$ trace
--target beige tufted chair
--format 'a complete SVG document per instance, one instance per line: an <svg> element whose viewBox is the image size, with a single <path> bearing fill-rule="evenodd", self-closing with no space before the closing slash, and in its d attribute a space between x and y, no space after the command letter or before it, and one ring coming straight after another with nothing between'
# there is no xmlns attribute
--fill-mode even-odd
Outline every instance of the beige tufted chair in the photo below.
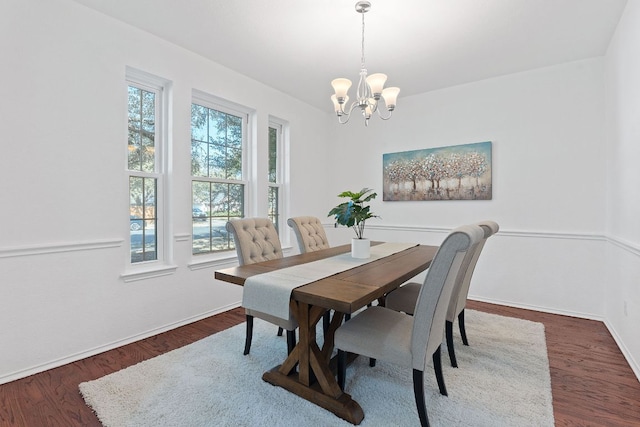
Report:
<svg viewBox="0 0 640 427"><path fill-rule="evenodd" d="M246 218L227 222L226 229L233 237L240 266L284 257L283 256L280 240L276 230L271 220L266 218ZM246 320L247 327L244 354L249 354L252 338L253 318L256 317L279 326L278 336L282 334L283 329L287 331L287 341L288 351L291 352L295 346L295 330L298 325L290 313L288 319L281 319L258 311L246 309Z"/></svg>
<svg viewBox="0 0 640 427"><path fill-rule="evenodd" d="M309 216L301 216L297 217L289 218L287 223L293 230L296 236L298 242L300 253L306 253L328 248L330 247L323 225L317 217Z"/></svg>
<svg viewBox="0 0 640 427"><path fill-rule="evenodd" d="M305 253L330 248L328 240L321 221L317 217L309 216L301 216L287 219L287 224L294 230L299 247L300 253ZM328 330L330 322L330 315L328 310L323 317L323 328L325 332ZM345 316L350 318L350 314Z"/></svg>

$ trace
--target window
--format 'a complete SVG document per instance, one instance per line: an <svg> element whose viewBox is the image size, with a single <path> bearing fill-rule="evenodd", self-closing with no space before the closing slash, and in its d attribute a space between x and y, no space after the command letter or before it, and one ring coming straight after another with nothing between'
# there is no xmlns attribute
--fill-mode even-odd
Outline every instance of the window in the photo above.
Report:
<svg viewBox="0 0 640 427"><path fill-rule="evenodd" d="M163 182L163 165L162 161L163 147L162 117L163 87L155 82L151 82L134 72L128 72L128 157L127 170L129 181L129 212L130 258L131 264L160 260L162 246L159 234L160 198Z"/></svg>
<svg viewBox="0 0 640 427"><path fill-rule="evenodd" d="M283 179L282 176L282 139L282 133L283 125L272 120L269 122L268 135L268 216L272 221L279 232L280 226L282 207L281 208L282 193L281 188Z"/></svg>
<svg viewBox="0 0 640 427"><path fill-rule="evenodd" d="M191 164L192 186L192 234L192 254L212 253L234 249L233 239L227 234L225 226L227 221L233 218L241 218L245 216L247 195L248 175L246 166L248 109L243 111L241 107L231 106L215 98L203 95L195 97L192 107L191 122Z"/></svg>

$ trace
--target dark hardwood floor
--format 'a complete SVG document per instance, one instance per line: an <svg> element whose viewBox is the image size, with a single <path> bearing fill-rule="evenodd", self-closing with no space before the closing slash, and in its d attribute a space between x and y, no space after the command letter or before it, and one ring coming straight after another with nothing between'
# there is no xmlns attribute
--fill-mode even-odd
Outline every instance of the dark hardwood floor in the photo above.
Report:
<svg viewBox="0 0 640 427"><path fill-rule="evenodd" d="M605 326L600 322L469 301L468 308L540 322L545 325L550 367L555 418L557 426L640 426L640 385ZM0 386L0 426L26 426L30 427L59 426L100 426L98 419L85 404L78 390L78 383L92 380L188 344L245 321L242 309L235 309L174 330L51 370ZM473 346L473 336L468 338Z"/></svg>

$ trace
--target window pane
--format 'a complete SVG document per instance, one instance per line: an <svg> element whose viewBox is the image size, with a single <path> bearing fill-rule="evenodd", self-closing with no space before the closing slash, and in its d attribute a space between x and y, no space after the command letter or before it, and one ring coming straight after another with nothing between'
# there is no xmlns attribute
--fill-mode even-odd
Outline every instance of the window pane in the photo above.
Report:
<svg viewBox="0 0 640 427"><path fill-rule="evenodd" d="M191 170L192 176L208 176L208 167L207 163L208 155L208 144L204 142L200 142L192 139L191 162Z"/></svg>
<svg viewBox="0 0 640 427"><path fill-rule="evenodd" d="M230 148L227 150L226 165L226 179L241 180L242 178L242 149Z"/></svg>
<svg viewBox="0 0 640 427"><path fill-rule="evenodd" d="M155 145L156 123L155 116L156 104L155 93L143 90L129 85L128 90L128 147L129 151L128 164L129 170L151 172L155 172Z"/></svg>
<svg viewBox="0 0 640 427"><path fill-rule="evenodd" d="M268 162L268 178L269 182L273 183L277 183L277 146L278 130L269 126L269 142L268 153L269 157Z"/></svg>
<svg viewBox="0 0 640 427"><path fill-rule="evenodd" d="M156 208L156 202L157 180L152 178L134 177L129 177L130 187L129 191L130 199L130 238L131 262L134 263L143 261L156 260L157 256L156 225L157 225Z"/></svg>
<svg viewBox="0 0 640 427"><path fill-rule="evenodd" d="M242 118L240 117L230 115L226 115L227 121L227 145L230 147L242 149Z"/></svg>
<svg viewBox="0 0 640 427"><path fill-rule="evenodd" d="M193 181L193 199L194 211L205 203L208 208L204 217L199 217L194 214L192 223L193 235L193 254L197 254L234 249L233 241L226 231L226 222L233 218L240 218L244 216L244 185L240 184L214 183L199 181Z"/></svg>
<svg viewBox="0 0 640 427"><path fill-rule="evenodd" d="M208 108L192 103L192 176L205 176L213 178L225 179L242 180L243 118Z"/></svg>
<svg viewBox="0 0 640 427"><path fill-rule="evenodd" d="M205 142L208 141L208 121L207 110L205 107L194 104L192 104L192 119L191 124L192 140L203 141Z"/></svg>
<svg viewBox="0 0 640 427"><path fill-rule="evenodd" d="M278 230L279 210L278 187L269 186L268 191L268 216L272 221Z"/></svg>
<svg viewBox="0 0 640 427"><path fill-rule="evenodd" d="M226 179L227 175L225 171L226 152L226 148L223 144L213 143L215 144L208 144L209 150L208 162L209 166L209 177L215 178Z"/></svg>

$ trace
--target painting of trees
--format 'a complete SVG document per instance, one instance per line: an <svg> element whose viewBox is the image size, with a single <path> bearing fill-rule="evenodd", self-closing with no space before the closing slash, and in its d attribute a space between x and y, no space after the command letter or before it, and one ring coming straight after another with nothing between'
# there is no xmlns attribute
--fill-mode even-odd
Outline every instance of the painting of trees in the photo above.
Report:
<svg viewBox="0 0 640 427"><path fill-rule="evenodd" d="M490 141L462 145L384 154L383 159L383 200L387 201L432 200L490 200L492 196L491 161L492 146Z"/></svg>

